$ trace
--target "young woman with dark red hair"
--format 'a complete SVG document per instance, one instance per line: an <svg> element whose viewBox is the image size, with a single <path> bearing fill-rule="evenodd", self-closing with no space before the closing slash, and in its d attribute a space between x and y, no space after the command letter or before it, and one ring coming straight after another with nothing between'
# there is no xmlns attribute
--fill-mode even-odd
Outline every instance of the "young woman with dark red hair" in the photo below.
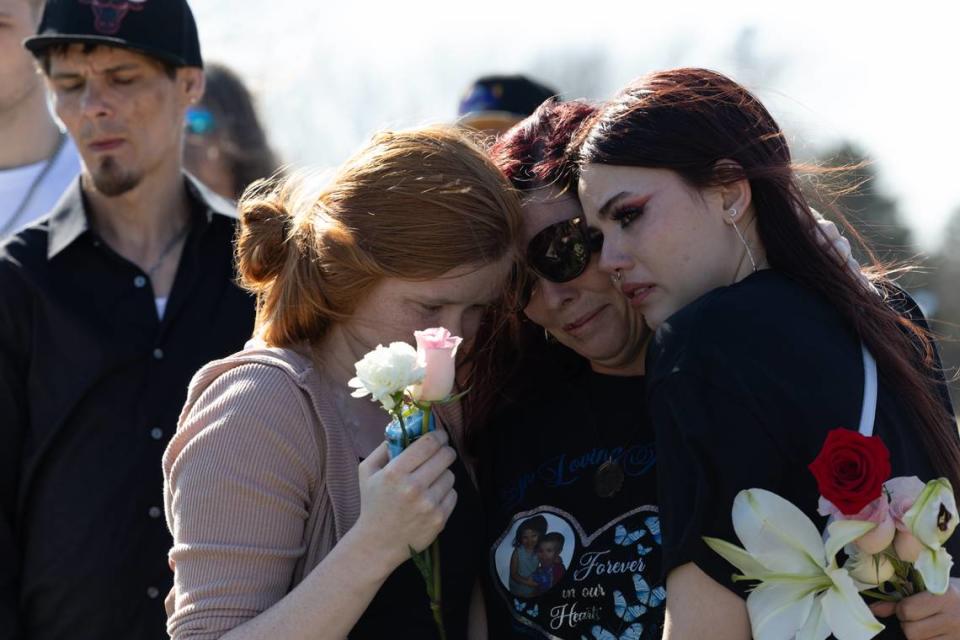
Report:
<svg viewBox="0 0 960 640"><path fill-rule="evenodd" d="M890 450L893 476L947 477L960 489L960 439L940 373L935 344L924 326L896 311L905 301L879 277L874 281L882 296L819 248L815 219L799 188L784 135L762 104L744 88L719 74L697 68L654 73L631 85L590 118L572 148L579 171L579 193L588 221L604 233L599 269L611 275L632 306L656 332L647 361L647 402L656 435L664 569L668 581L666 638L749 638L751 633L741 585L731 582L732 567L705 546L703 535L736 541L729 512L738 491L758 486L780 494L822 524L816 513L819 490L806 466L815 458L830 429L873 425ZM923 594L906 599L895 609L903 624L890 620L882 637L958 638L958 593L955 586L944 597ZM874 421L860 421L868 402L863 379L873 357L880 375ZM953 556L960 552L960 537L946 544ZM881 614L893 613L888 605L874 610Z"/></svg>

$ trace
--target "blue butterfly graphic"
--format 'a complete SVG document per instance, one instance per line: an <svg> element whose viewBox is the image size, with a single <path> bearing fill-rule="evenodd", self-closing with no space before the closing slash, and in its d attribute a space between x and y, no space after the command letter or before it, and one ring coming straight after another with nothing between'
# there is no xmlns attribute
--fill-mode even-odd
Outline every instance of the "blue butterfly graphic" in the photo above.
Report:
<svg viewBox="0 0 960 640"><path fill-rule="evenodd" d="M622 525L617 525L614 534L614 541L621 546L628 546L637 542L646 533L642 528L634 531L628 532L626 528Z"/></svg>
<svg viewBox="0 0 960 640"><path fill-rule="evenodd" d="M638 543L637 547L637 551L640 556L645 556L653 550L653 547L645 547L642 543Z"/></svg>
<svg viewBox="0 0 960 640"><path fill-rule="evenodd" d="M598 625L592 626L591 632L595 640L640 640L643 632L643 625L640 623L633 623L621 635L617 636Z"/></svg>
<svg viewBox="0 0 960 640"><path fill-rule="evenodd" d="M648 608L643 605L639 604L628 605L625 596L618 590L613 591L614 606L614 610L618 617L628 623L632 622L644 614Z"/></svg>
<svg viewBox="0 0 960 640"><path fill-rule="evenodd" d="M660 606L664 601L666 597L666 590L661 586L651 589L649 585L642 575L638 574L633 574L633 580L637 598L639 602L653 608Z"/></svg>
<svg viewBox="0 0 960 640"><path fill-rule="evenodd" d="M661 533L659 517L657 516L650 516L645 519L645 525L650 531L657 543L658 544L662 544L661 539Z"/></svg>
<svg viewBox="0 0 960 640"><path fill-rule="evenodd" d="M534 605L530 606L526 603L514 598L514 606L517 612L524 613L529 617L534 618L538 616L539 612L538 605Z"/></svg>

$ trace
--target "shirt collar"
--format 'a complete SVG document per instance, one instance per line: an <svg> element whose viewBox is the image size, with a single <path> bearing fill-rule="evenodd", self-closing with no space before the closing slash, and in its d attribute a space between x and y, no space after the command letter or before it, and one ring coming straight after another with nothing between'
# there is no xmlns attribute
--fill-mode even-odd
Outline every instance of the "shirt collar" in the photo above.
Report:
<svg viewBox="0 0 960 640"><path fill-rule="evenodd" d="M85 210L79 176L73 181L53 208L49 223L48 259L51 259L72 243L89 228Z"/></svg>
<svg viewBox="0 0 960 640"><path fill-rule="evenodd" d="M89 230L85 199L81 187L80 178L77 177L53 208L49 223L48 260L53 258ZM236 219L237 215L233 204L210 190L188 173L183 173L191 208L202 213L199 221L205 226L211 222L215 213Z"/></svg>

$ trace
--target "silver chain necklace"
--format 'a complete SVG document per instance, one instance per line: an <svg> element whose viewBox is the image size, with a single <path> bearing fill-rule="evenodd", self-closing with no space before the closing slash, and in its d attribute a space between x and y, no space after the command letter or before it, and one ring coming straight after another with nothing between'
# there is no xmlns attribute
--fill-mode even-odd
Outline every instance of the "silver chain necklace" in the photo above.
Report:
<svg viewBox="0 0 960 640"><path fill-rule="evenodd" d="M146 270L147 276L152 280L155 273L163 263L168 256L179 243L186 235L190 227L189 221L183 225L179 232L171 239L161 252L154 264Z"/></svg>

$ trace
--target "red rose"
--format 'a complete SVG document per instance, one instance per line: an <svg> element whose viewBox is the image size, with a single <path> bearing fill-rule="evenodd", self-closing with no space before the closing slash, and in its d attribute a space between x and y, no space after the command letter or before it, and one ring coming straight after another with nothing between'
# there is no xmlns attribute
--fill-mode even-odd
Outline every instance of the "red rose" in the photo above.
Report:
<svg viewBox="0 0 960 640"><path fill-rule="evenodd" d="M832 503L845 515L855 515L871 502L881 496L883 483L890 478L891 470L888 449L878 436L866 437L855 431L840 428L830 431L818 456L808 467L816 478L820 494Z"/></svg>

